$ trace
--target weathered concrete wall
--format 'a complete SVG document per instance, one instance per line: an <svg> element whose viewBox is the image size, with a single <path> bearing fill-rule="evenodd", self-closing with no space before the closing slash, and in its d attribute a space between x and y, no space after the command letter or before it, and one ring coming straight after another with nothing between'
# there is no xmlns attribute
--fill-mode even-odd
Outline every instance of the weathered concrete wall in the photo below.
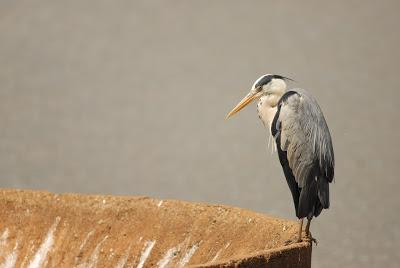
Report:
<svg viewBox="0 0 400 268"><path fill-rule="evenodd" d="M0 267L80 267L182 267L186 266L201 267L311 267L311 246L308 242L284 246L286 240L295 238L297 226L294 222L273 218L246 210L224 206L200 204L169 200L157 200L145 197L90 196L71 194L55 194L44 192L9 190L0 190Z"/></svg>

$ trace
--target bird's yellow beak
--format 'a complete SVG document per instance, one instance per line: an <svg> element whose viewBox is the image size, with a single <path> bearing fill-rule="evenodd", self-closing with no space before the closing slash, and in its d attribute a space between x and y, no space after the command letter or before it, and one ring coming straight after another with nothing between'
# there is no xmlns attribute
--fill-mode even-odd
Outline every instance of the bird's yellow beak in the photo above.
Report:
<svg viewBox="0 0 400 268"><path fill-rule="evenodd" d="M230 111L226 117L226 119L230 119L229 118L237 113L250 103L256 98L256 94L251 92L246 96Z"/></svg>

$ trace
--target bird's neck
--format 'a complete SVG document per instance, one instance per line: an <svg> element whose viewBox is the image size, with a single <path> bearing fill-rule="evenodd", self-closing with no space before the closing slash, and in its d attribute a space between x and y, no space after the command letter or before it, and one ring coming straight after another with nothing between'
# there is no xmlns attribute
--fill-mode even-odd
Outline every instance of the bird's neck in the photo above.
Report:
<svg viewBox="0 0 400 268"><path fill-rule="evenodd" d="M271 125L277 111L277 106L279 101L283 94L279 94L274 93L276 94L270 94L261 96L258 102L257 107L258 113L260 118L263 122L265 126L266 126L269 130Z"/></svg>
<svg viewBox="0 0 400 268"><path fill-rule="evenodd" d="M275 107L278 105L279 101L283 95L286 91L287 86L284 80L282 79L272 79L270 83L268 85L265 96L265 104L271 107Z"/></svg>
<svg viewBox="0 0 400 268"><path fill-rule="evenodd" d="M277 111L277 106L281 98L284 94L286 90L286 84L284 80L280 79L272 79L272 81L268 84L268 88L263 92L265 92L260 98L257 106L259 117L263 121L264 125L270 129L270 127Z"/></svg>
<svg viewBox="0 0 400 268"><path fill-rule="evenodd" d="M280 92L273 93L271 94L267 94L261 97L260 100L263 104L272 108L276 107L278 105L279 101L283 95L284 93L284 91L280 91Z"/></svg>

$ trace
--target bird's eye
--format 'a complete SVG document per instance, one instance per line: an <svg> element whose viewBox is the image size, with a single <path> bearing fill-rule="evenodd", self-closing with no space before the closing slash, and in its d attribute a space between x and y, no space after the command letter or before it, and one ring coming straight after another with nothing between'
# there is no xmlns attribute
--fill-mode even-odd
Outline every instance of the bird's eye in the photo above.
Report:
<svg viewBox="0 0 400 268"><path fill-rule="evenodd" d="M262 86L258 86L257 88L256 86L256 92L260 92L262 90Z"/></svg>

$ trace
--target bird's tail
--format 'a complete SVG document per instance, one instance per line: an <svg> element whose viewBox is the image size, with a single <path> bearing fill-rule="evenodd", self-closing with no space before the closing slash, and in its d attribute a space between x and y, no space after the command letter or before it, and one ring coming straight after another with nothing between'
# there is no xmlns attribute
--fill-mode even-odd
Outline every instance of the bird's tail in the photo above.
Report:
<svg viewBox="0 0 400 268"><path fill-rule="evenodd" d="M330 204L329 195L329 183L327 179L323 176L317 178L317 182L318 196L322 206L325 209L329 208Z"/></svg>

